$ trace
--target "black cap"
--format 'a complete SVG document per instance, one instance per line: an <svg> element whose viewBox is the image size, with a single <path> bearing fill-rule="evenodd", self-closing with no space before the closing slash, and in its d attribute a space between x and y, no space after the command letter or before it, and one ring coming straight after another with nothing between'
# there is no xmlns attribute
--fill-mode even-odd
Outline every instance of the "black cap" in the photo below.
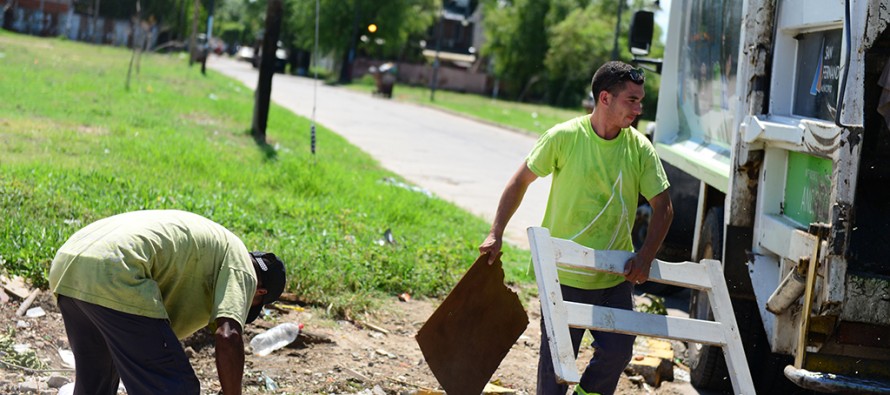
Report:
<svg viewBox="0 0 890 395"><path fill-rule="evenodd" d="M286 272L283 262L272 253L255 251L250 253L256 263L255 267L258 276L267 292L263 297L261 304L250 308L246 321L246 323L251 323L258 317L264 305L271 303L277 300L282 293L286 283Z"/></svg>

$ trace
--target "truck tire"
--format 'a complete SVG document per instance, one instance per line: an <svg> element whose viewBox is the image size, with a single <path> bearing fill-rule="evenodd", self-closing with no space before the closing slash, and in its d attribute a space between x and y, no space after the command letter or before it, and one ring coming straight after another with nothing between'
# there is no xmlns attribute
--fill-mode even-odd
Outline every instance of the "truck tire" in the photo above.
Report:
<svg viewBox="0 0 890 395"><path fill-rule="evenodd" d="M756 302L733 298L732 303L740 336L744 345L750 372L758 393L778 393L800 395L813 393L796 386L783 376L783 367L792 361L790 357L772 353L762 325ZM687 347L687 364L690 369L690 380L693 387L724 392L732 390L732 383L721 347L689 343ZM709 210L704 221L698 250L698 259L721 259L723 236L723 207L716 207ZM689 318L714 320L706 293L693 290L690 297Z"/></svg>
<svg viewBox="0 0 890 395"><path fill-rule="evenodd" d="M694 387L699 388L717 390L723 390L731 388L731 383L722 350L718 347L689 342L687 349L687 363L690 369L690 381ZM698 259L721 259L723 239L723 207L714 207L709 210L702 227L698 249ZM714 320L706 292L693 290L691 293L689 310L690 318L708 320Z"/></svg>

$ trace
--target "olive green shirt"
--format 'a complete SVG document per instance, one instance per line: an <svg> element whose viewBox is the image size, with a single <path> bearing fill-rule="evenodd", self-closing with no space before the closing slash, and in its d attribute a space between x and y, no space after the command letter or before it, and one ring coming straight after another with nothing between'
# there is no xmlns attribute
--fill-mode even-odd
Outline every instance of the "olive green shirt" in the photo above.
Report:
<svg viewBox="0 0 890 395"><path fill-rule="evenodd" d="M182 339L222 317L231 318L243 326L257 286L256 275L247 249L240 239L219 224L195 214L173 210L147 210L126 213L99 220L78 231L59 249L50 267L49 280L51 292L131 314L168 320L175 334Z"/></svg>

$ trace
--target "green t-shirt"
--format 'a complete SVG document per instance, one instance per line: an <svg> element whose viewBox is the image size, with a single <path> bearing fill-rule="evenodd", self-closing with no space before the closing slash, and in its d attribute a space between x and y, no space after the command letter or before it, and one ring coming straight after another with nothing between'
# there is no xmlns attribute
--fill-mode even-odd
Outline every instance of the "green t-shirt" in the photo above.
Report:
<svg viewBox="0 0 890 395"><path fill-rule="evenodd" d="M50 267L49 280L51 292L128 313L153 318L168 319L175 334L182 339L222 317L234 319L243 326L256 289L257 281L248 250L240 239L219 224L195 214L173 210L146 210L126 213L99 220L78 231L59 249Z"/></svg>
<svg viewBox="0 0 890 395"><path fill-rule="evenodd" d="M582 116L554 126L543 135L526 158L528 168L540 178L553 174L552 184L542 225L550 230L552 237L568 239L593 249L633 251L631 233L640 194L648 200L667 189L669 184L661 164L651 143L645 136L633 128L625 128L612 140L601 139L593 130L588 116ZM583 289L600 289L612 287L624 281L624 276L558 267L558 276L562 284Z"/></svg>

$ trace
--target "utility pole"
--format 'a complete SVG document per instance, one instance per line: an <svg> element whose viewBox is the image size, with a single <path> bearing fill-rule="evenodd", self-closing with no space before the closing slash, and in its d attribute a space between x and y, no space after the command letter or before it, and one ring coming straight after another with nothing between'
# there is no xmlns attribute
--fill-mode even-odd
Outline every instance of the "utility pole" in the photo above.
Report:
<svg viewBox="0 0 890 395"><path fill-rule="evenodd" d="M435 93L437 86L438 74L438 70L440 66L440 55L442 35L444 11L444 8L440 8L439 15L439 20L437 25L436 40L436 47L435 56L433 64L433 69L431 82L430 102L434 101Z"/></svg>
<svg viewBox="0 0 890 395"><path fill-rule="evenodd" d="M190 35L189 44L189 66L193 66L197 52L196 43L196 38L198 26L199 12L200 4L200 0L195 0L193 7L193 16L192 27Z"/></svg>
<svg viewBox="0 0 890 395"><path fill-rule="evenodd" d="M209 44L209 41L212 36L212 31L214 7L214 0L210 0L209 3L208 8L207 27L207 31L206 35Z"/></svg>
<svg viewBox="0 0 890 395"><path fill-rule="evenodd" d="M93 42L96 43L101 43L101 37L103 35L98 32L98 20L100 15L99 13L101 0L95 0L95 6L93 16L92 26Z"/></svg>
<svg viewBox="0 0 890 395"><path fill-rule="evenodd" d="M618 7L617 16L616 27L613 44L612 56L612 60L619 60L619 53L618 44L620 32L621 21L621 17L623 9L624 4L626 0L618 0Z"/></svg>
<svg viewBox="0 0 890 395"><path fill-rule="evenodd" d="M266 145L266 131L272 87L272 78L275 72L277 43L279 38L283 11L283 0L268 0L264 34L263 38L258 82L257 86L252 126L252 135L259 144Z"/></svg>

